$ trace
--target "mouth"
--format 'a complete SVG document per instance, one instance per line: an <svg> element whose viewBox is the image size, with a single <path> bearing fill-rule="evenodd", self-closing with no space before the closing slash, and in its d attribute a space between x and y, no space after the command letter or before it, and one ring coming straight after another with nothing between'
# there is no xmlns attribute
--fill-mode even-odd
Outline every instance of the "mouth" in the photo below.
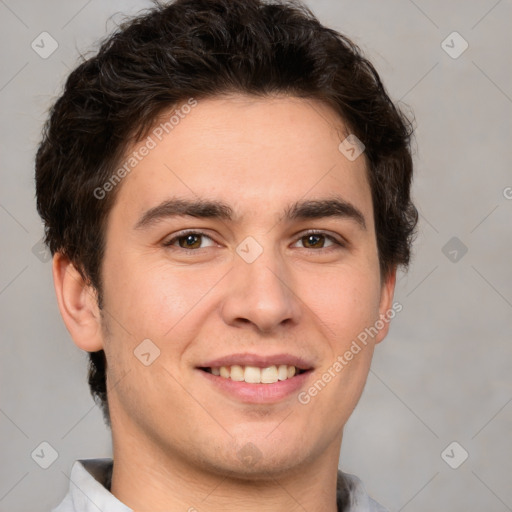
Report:
<svg viewBox="0 0 512 512"><path fill-rule="evenodd" d="M307 372L311 369L305 369L290 365L281 364L262 367L247 365L235 365L228 366L206 367L198 367L198 369L215 376L237 382L243 382L253 384L271 384L290 379Z"/></svg>
<svg viewBox="0 0 512 512"><path fill-rule="evenodd" d="M291 398L309 383L310 377L314 371L314 367L310 362L298 357L287 354L278 354L263 356L245 353L232 355L204 362L195 368L198 374L204 376L206 383L226 396L233 398L237 401L254 404L264 404L277 403Z"/></svg>

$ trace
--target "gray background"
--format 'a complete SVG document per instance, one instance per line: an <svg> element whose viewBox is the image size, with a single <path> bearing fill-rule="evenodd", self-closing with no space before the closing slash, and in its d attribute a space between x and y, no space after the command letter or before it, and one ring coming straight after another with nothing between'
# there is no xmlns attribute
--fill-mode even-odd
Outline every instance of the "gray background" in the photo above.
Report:
<svg viewBox="0 0 512 512"><path fill-rule="evenodd" d="M311 0L307 3L321 20L353 38L373 61L392 97L412 107L416 120L414 197L422 214L413 262L408 275L400 274L395 297L404 309L393 321L388 338L379 346L363 397L345 430L340 467L361 477L371 495L393 511L512 511L512 371L512 268L511 264L512 172L512 67L512 1L370 0L355 1ZM0 511L48 510L61 500L69 484L68 475L74 459L111 456L110 434L89 394L86 379L86 355L73 345L61 320L54 295L50 262L36 249L43 232L34 203L33 157L46 111L80 53L95 48L95 41L112 30L123 14L133 14L150 4L143 1L28 1L0 0L0 50L1 160L0 223L2 247L0 273L1 352L0 421L1 440ZM57 460L44 471L30 455L45 440L59 453ZM60 46L44 60L30 46L43 30L49 32ZM449 57L441 43L455 30L470 44L458 58ZM459 443L444 456L453 466L461 462L464 449L470 457L455 470L440 455L452 441ZM461 51L461 41L451 36L445 44L452 53ZM468 249L462 258L461 243Z"/></svg>

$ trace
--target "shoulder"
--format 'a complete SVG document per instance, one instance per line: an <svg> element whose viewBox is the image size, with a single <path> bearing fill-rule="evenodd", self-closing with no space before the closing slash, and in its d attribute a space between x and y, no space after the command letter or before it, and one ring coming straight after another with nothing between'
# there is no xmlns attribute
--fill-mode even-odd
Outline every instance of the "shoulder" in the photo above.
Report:
<svg viewBox="0 0 512 512"><path fill-rule="evenodd" d="M338 499L344 494L344 508L340 508L341 503L339 503L339 508L338 512L389 512L387 509L374 500L368 495L363 483L357 476L338 470Z"/></svg>

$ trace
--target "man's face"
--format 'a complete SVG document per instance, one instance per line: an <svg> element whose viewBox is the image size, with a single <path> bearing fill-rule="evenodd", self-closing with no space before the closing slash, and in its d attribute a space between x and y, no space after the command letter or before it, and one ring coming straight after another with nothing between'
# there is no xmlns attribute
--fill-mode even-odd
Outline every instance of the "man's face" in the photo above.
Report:
<svg viewBox="0 0 512 512"><path fill-rule="evenodd" d="M262 476L309 463L323 456L338 457L342 428L359 399L368 373L374 344L385 336L385 328L345 365L305 404L304 394L325 374L365 328L373 325L391 305L393 278L381 286L371 197L363 155L352 162L337 147L347 134L337 114L319 102L292 98L256 99L244 95L202 100L161 140L152 134L155 146L123 180L106 228L106 249L102 269L105 313L101 333L108 364L108 391L115 450L125 450L165 463L199 464L220 474ZM243 367L234 370L234 378L258 376L259 372L243 366L278 366L289 362L310 371L276 383L245 383L209 373L200 368L221 365L218 360L232 357L226 362ZM175 200L221 202L231 208L231 217L171 215L169 201ZM338 200L354 207L337 209L342 214L321 216L284 214L297 202ZM262 372L273 381L274 370ZM148 144L146 139L127 153ZM361 212L364 224L355 212Z"/></svg>

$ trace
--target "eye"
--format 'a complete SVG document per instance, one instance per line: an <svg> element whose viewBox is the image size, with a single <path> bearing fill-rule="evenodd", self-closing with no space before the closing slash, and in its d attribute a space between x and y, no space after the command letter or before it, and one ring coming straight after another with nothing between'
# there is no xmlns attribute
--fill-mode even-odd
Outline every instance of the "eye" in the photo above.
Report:
<svg viewBox="0 0 512 512"><path fill-rule="evenodd" d="M301 236L298 241L299 241L306 245L310 245L305 247L307 249L325 249L336 248L335 246L343 247L346 245L338 240L333 236L327 234L321 231L311 230ZM331 245L325 247L325 241L330 241Z"/></svg>
<svg viewBox="0 0 512 512"><path fill-rule="evenodd" d="M186 231L177 234L162 244L166 247L175 246L187 250L196 250L215 245L214 241L205 233L198 231ZM328 250L345 247L344 243L333 236L317 230L310 230L301 236L296 243L301 242L305 245L304 249L317 250ZM201 243L205 238L211 242L209 245L201 247ZM325 246L326 241L330 242L330 245Z"/></svg>
<svg viewBox="0 0 512 512"><path fill-rule="evenodd" d="M180 248L192 250L197 249L201 249L201 240L205 238L213 242L213 241L209 236L204 233L195 231L188 231L179 233L175 236L162 244L166 247L174 246L177 241Z"/></svg>

